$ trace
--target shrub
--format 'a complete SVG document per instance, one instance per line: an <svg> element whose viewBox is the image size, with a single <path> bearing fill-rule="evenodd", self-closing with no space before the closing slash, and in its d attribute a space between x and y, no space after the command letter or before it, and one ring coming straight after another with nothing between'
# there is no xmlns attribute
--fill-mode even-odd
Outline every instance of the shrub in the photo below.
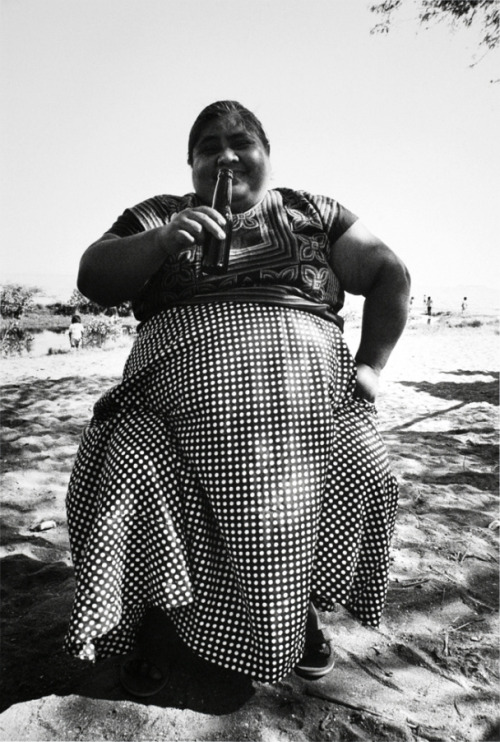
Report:
<svg viewBox="0 0 500 742"><path fill-rule="evenodd" d="M86 347L102 347L107 341L119 339L122 335L122 327L115 319L102 316L98 316L91 319L85 326L85 332L83 342Z"/></svg>
<svg viewBox="0 0 500 742"><path fill-rule="evenodd" d="M58 302L51 304L47 305L48 310L53 314L58 315L65 316L69 316L73 315L75 311L75 307L71 305L60 302Z"/></svg>
<svg viewBox="0 0 500 742"><path fill-rule="evenodd" d="M475 320L465 321L458 322L454 324L449 322L446 324L450 327L459 328L475 328L482 327L484 323L480 320L476 319Z"/></svg>
<svg viewBox="0 0 500 742"><path fill-rule="evenodd" d="M17 354L30 350L33 339L33 335L20 326L19 322L13 321L2 330L2 334L0 346L2 355L5 356Z"/></svg>
<svg viewBox="0 0 500 742"><path fill-rule="evenodd" d="M17 284L6 284L1 287L0 292L0 313L3 318L17 320L21 318L25 312L34 307L33 297L41 290L33 287L27 287Z"/></svg>
<svg viewBox="0 0 500 742"><path fill-rule="evenodd" d="M83 314L98 315L103 314L110 316L129 317L132 313L132 305L130 301L123 302L115 307L104 307L88 299L76 288L72 294L67 304L61 304L53 305L55 313L70 315L76 312Z"/></svg>
<svg viewBox="0 0 500 742"><path fill-rule="evenodd" d="M96 315L100 314L104 311L104 307L101 306L85 297L78 289L75 288L69 300L68 304L72 309L72 313L76 311L82 314L89 314Z"/></svg>

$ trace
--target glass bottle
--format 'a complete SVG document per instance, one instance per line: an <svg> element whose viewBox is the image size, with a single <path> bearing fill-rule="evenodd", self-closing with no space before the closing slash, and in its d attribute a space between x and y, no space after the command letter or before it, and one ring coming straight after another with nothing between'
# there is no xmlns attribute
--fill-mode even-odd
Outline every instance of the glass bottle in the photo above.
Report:
<svg viewBox="0 0 500 742"><path fill-rule="evenodd" d="M231 240L232 226L232 219L231 208L233 171L228 168L221 168L218 173L217 181L213 197L212 207L225 217L226 221L225 231L226 235L225 239L220 239L209 233L206 238L203 245L202 252L201 271L206 274L218 274L225 273L227 270Z"/></svg>

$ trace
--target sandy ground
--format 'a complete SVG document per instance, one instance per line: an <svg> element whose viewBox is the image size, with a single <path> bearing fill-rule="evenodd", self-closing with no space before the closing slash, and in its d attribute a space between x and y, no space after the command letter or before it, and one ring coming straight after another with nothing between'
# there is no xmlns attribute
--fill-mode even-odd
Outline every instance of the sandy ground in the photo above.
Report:
<svg viewBox="0 0 500 742"><path fill-rule="evenodd" d="M342 609L323 617L335 634L336 669L325 679L312 683L291 675L275 685L257 684L215 669L178 648L169 685L146 704L126 697L118 682L119 657L93 666L63 655L61 645L71 605L73 580L64 509L65 492L80 433L99 394L118 380L129 348L0 360L3 387L3 434L2 649L1 740L249 740L272 742L291 740L388 740L500 740L498 692L498 539L500 523L498 508L498 329L494 316L439 316L431 320L415 314L387 369L379 402L379 419L401 487L400 511L392 555L393 564L387 609L380 630L362 628ZM48 530L35 530L40 524L50 522ZM355 343L355 328L346 336Z"/></svg>

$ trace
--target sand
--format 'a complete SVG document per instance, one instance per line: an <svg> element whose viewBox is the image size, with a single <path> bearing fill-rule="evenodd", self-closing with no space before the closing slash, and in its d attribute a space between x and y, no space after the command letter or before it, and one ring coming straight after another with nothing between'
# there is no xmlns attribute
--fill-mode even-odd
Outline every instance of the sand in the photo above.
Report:
<svg viewBox="0 0 500 742"><path fill-rule="evenodd" d="M500 740L498 693L498 540L500 525L498 506L498 328L494 316L438 316L431 319L415 314L386 371L378 404L380 425L401 485L400 509L392 553L392 568L388 602L380 630L361 627L342 609L323 617L335 635L336 668L328 677L312 683L292 675L273 685L254 683L218 670L178 649L167 688L145 703L126 696L118 681L119 657L93 666L63 655L61 645L71 605L73 581L64 506L65 492L80 433L99 394L119 379L129 347L0 360L3 385L2 580L2 680L0 740L256 740L264 742L315 740L462 740ZM356 327L346 335L355 344Z"/></svg>

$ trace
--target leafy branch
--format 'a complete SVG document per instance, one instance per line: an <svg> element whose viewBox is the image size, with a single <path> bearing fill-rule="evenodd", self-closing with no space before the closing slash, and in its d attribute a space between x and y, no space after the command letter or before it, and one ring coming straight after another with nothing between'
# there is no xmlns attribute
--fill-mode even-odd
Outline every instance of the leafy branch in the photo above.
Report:
<svg viewBox="0 0 500 742"><path fill-rule="evenodd" d="M500 0L413 0L417 8L417 21L427 29L432 23L443 21L449 23L454 29L459 26L470 27L479 27L481 36L479 46L485 49L484 55L470 66L474 66L488 52L500 46ZM380 18L371 30L372 34L378 33L387 34L393 22L393 15L400 11L403 6L402 0L384 0L369 7L372 12Z"/></svg>

